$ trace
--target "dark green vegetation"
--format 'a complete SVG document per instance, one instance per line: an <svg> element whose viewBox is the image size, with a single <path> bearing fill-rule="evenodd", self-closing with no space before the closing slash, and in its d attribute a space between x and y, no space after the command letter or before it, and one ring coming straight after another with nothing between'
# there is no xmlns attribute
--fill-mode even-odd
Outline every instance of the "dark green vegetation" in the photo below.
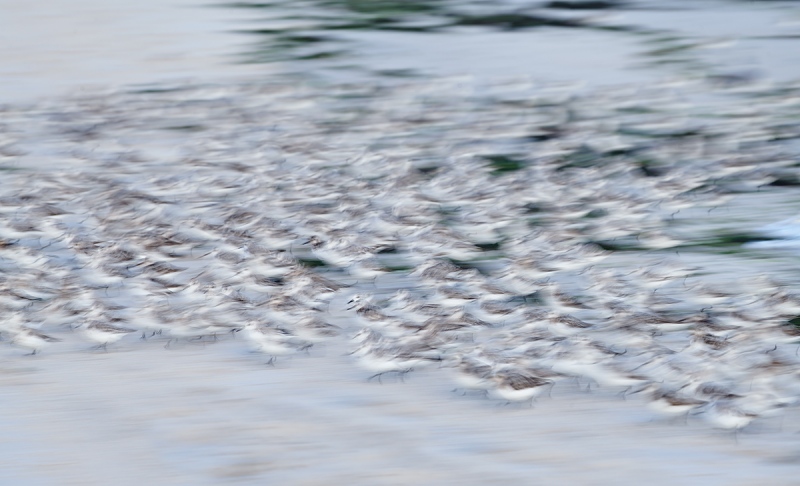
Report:
<svg viewBox="0 0 800 486"><path fill-rule="evenodd" d="M505 155L485 155L481 157L488 161L494 175L499 175L508 172L516 171L521 169L526 165L524 162L513 156Z"/></svg>
<svg viewBox="0 0 800 486"><path fill-rule="evenodd" d="M350 31L389 31L424 34L442 33L457 27L485 28L491 30L520 30L542 28L578 28L638 32L631 26L595 23L590 11L582 15L581 10L610 10L624 7L624 3L608 1L557 1L521 8L519 4L498 2L489 6L480 3L439 0L413 0L409 1L389 0L277 0L264 2L223 2L214 6L252 11L261 17L254 27L236 31L259 37L241 60L250 63L285 61L307 61L339 58L352 59L358 48L338 33ZM398 76L396 71L390 70L383 75ZM400 69L401 77L413 74ZM562 15L573 11L579 14Z"/></svg>
<svg viewBox="0 0 800 486"><path fill-rule="evenodd" d="M513 1L439 0L273 0L269 1L224 1L211 5L217 8L236 9L248 13L248 27L234 31L254 36L254 39L238 59L244 63L300 62L290 67L304 75L315 74L314 68L321 67L360 73L365 71L375 76L389 78L420 76L418 65L386 69L361 63L359 57L373 40L382 41L378 34L388 32L413 36L414 45L431 45L434 50L441 37L466 31L479 33L513 31L518 32L553 32L559 30L585 30L613 32L640 46L630 67L648 69L671 75L701 76L722 86L745 85L753 81L759 74L726 66L718 61L710 48L720 40L711 32L659 27L661 22L646 23L627 19L625 15L630 12L635 20L645 11L655 18L663 12L680 13L690 20L695 11L706 15L711 7L698 8L690 2L673 1L656 4L639 0L542 0L524 3ZM800 37L792 32L765 34L757 32L742 34L742 40L779 41L787 51L796 47L793 42ZM517 54L524 56L526 43L550 42L552 37L526 36ZM403 45L405 38L393 37L391 42ZM735 8L745 3L733 0L729 4ZM753 8L758 8L758 2L753 2Z"/></svg>

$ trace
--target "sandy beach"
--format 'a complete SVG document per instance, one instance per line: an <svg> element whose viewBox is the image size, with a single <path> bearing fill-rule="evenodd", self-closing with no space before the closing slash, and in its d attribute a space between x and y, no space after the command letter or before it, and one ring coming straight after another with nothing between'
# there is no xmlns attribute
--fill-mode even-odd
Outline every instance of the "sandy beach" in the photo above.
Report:
<svg viewBox="0 0 800 486"><path fill-rule="evenodd" d="M165 484L248 484L277 481L303 485L342 481L361 484L479 484L491 481L540 484L638 482L669 484L676 482L749 485L768 479L773 484L794 484L798 468L797 414L773 420L740 435L738 445L730 433L711 431L691 420L689 425L655 422L636 397L623 402L617 395L564 389L538 401L532 410L525 406L503 406L477 398L456 396L435 372L414 373L404 382L368 383L341 355L342 348L331 347L269 367L233 340L206 346L193 344L165 351L162 341L108 352L51 354L24 360L4 347L3 386L4 465L1 480L16 484L135 484L144 481Z"/></svg>

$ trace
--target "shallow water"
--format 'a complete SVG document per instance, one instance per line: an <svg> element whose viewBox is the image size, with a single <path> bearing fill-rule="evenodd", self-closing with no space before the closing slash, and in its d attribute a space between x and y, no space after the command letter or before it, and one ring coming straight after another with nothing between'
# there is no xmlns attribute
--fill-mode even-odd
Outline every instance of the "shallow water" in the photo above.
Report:
<svg viewBox="0 0 800 486"><path fill-rule="evenodd" d="M114 85L170 81L215 80L238 78L264 79L283 73L339 81L376 80L412 76L468 76L485 81L519 77L590 85L639 84L674 78L718 77L725 83L757 78L781 81L798 78L800 10L794 2L740 2L736 1L672 2L632 1L600 10L572 10L545 8L549 2L498 2L489 7L479 2L424 1L408 2L347 2L295 1L216 3L193 0L127 2L63 1L34 6L13 0L2 0L0 59L1 102L30 99L77 89L89 90Z"/></svg>
<svg viewBox="0 0 800 486"><path fill-rule="evenodd" d="M230 62L243 39L226 32L230 24L242 18L239 12L202 8L203 2L194 0L158 1L55 1L37 4L14 0L2 0L0 22L0 103L29 100L79 90L89 93L108 86L170 81L185 82L202 78L223 79L250 74L267 75L271 69L262 66L256 69Z"/></svg>

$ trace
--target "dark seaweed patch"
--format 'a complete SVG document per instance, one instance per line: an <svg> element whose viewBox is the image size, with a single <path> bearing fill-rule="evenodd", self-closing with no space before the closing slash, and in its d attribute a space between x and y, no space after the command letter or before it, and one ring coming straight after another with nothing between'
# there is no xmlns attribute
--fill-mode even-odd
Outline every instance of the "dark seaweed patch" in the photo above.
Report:
<svg viewBox="0 0 800 486"><path fill-rule="evenodd" d="M426 175L430 175L433 174L441 168L438 166L432 165L430 166L424 166L416 167L416 170L421 173Z"/></svg>
<svg viewBox="0 0 800 486"><path fill-rule="evenodd" d="M639 161L639 172L646 177L660 177L669 172L669 168L663 165L659 162L651 159L643 159Z"/></svg>
<svg viewBox="0 0 800 486"><path fill-rule="evenodd" d="M600 208L596 208L588 212L584 217L584 218L588 219L592 219L604 217L608 215L608 211L605 210Z"/></svg>
<svg viewBox="0 0 800 486"><path fill-rule="evenodd" d="M188 125L168 126L162 128L165 130L181 131L194 132L202 131L206 129L206 127L202 125L194 125L190 124Z"/></svg>
<svg viewBox="0 0 800 486"><path fill-rule="evenodd" d="M296 258L298 262L305 267L309 268L324 267L329 266L321 260L312 258Z"/></svg>
<svg viewBox="0 0 800 486"><path fill-rule="evenodd" d="M557 168L558 171L570 168L586 168L595 166L601 163L602 158L602 154L586 146L583 146L564 157L564 163Z"/></svg>
<svg viewBox="0 0 800 486"><path fill-rule="evenodd" d="M482 251L496 251L500 249L501 247L501 243L499 242L495 242L493 243L484 243L474 244Z"/></svg>
<svg viewBox="0 0 800 486"><path fill-rule="evenodd" d="M613 240L615 241L593 241L589 242L598 246L602 249L608 251L612 251L616 252L627 251L640 250L640 247L623 241Z"/></svg>
<svg viewBox="0 0 800 486"><path fill-rule="evenodd" d="M736 246L740 246L747 243L752 243L756 242L773 240L774 238L767 237L761 234L749 233L730 233L728 234L718 235L712 239L701 242L702 246L713 246L717 247Z"/></svg>
<svg viewBox="0 0 800 486"><path fill-rule="evenodd" d="M598 10L618 8L624 6L624 3L620 2L597 0L558 0L556 1L551 1L544 5L544 8L577 10Z"/></svg>
<svg viewBox="0 0 800 486"><path fill-rule="evenodd" d="M523 206L525 213L530 214L536 214L541 212L545 210L546 209L542 206L538 204L534 203L528 203Z"/></svg>
<svg viewBox="0 0 800 486"><path fill-rule="evenodd" d="M781 175L774 181L767 185L771 186L784 187L789 187L800 186L800 177L797 175Z"/></svg>
<svg viewBox="0 0 800 486"><path fill-rule="evenodd" d="M501 28L507 30L515 30L527 28L542 27L567 27L571 28L580 27L587 27L584 23L575 19L566 19L518 13L501 13L476 16L465 16L459 17L451 24L455 26L488 26Z"/></svg>
<svg viewBox="0 0 800 486"><path fill-rule="evenodd" d="M493 169L492 172L493 175L498 175L519 170L525 167L526 163L520 160L514 158L511 156L498 154L496 155L484 155L480 157L489 162L489 166Z"/></svg>
<svg viewBox="0 0 800 486"><path fill-rule="evenodd" d="M390 14L431 13L439 10L439 6L436 1L392 0L330 0L323 2L319 2L323 5L341 8L354 12L364 14Z"/></svg>
<svg viewBox="0 0 800 486"><path fill-rule="evenodd" d="M695 129L656 130L651 130L629 127L623 127L618 130L618 134L649 138L673 138L677 139L682 138L693 137L703 135L703 132Z"/></svg>

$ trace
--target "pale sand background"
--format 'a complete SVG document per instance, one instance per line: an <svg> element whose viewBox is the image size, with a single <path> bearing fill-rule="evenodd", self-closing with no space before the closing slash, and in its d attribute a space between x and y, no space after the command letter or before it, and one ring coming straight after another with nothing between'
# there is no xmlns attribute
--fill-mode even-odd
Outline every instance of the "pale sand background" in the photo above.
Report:
<svg viewBox="0 0 800 486"><path fill-rule="evenodd" d="M484 484L501 480L517 484L714 484L726 485L797 484L800 459L797 412L782 419L767 419L739 436L738 445L731 434L710 430L693 417L688 425L654 422L638 397L623 400L612 392L585 393L565 384L555 388L552 398L542 397L533 409L453 394L446 374L435 369L411 373L404 384L390 377L371 383L344 355L345 347L329 346L313 350L312 355L282 359L274 369L263 365L264 357L248 354L242 341L232 340L206 345L180 344L164 350L164 340L137 344L134 337L106 353L87 351L85 342L67 351L64 344L36 357L20 357L21 352L4 346L0 382L3 392L0 413L2 425L0 481L4 484L339 484Z"/></svg>
<svg viewBox="0 0 800 486"><path fill-rule="evenodd" d="M647 44L641 35L584 29L560 29L548 28L508 32L496 29L461 28L448 30L447 35L421 35L400 32L343 30L334 32L337 39L355 42L356 50L336 69L323 70L325 63L245 64L238 62L259 38L233 31L265 27L259 19L280 15L280 9L252 10L211 7L215 2L207 0L54 0L33 3L20 0L0 0L0 103L37 98L80 89L90 91L94 87L163 81L263 79L278 73L318 70L330 78L352 80L375 71L413 69L422 74L434 76L468 75L486 79L525 76L551 81L566 81L594 85L647 83L673 76L680 67L648 65L642 53L660 46ZM786 2L735 2L722 0L657 2L641 0L637 5L649 8L588 14L609 25L634 25L650 30L663 29L667 37L671 32L698 46L686 52L722 73L752 73L776 80L800 78L800 50L797 39L800 32L800 13L786 8Z"/></svg>
<svg viewBox="0 0 800 486"><path fill-rule="evenodd" d="M230 58L247 37L228 33L242 24L243 13L219 8L200 8L208 2L198 0L74 0L53 0L45 2L28 2L17 0L0 0L0 102L9 102L52 95L80 88L90 91L92 87L171 80L182 81L210 78L216 80L252 74L264 75L270 71L268 67L233 63Z"/></svg>

